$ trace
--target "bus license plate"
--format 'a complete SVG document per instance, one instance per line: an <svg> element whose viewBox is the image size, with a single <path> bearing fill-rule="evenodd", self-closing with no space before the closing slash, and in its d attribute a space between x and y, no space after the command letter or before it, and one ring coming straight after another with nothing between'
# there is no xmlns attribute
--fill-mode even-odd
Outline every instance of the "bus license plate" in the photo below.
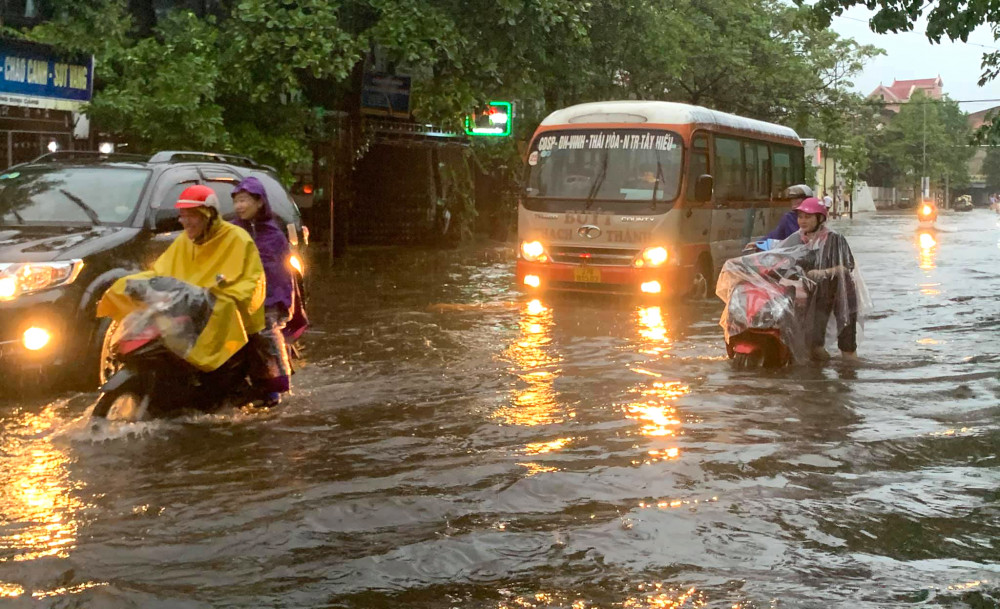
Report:
<svg viewBox="0 0 1000 609"><path fill-rule="evenodd" d="M574 278L576 282L598 283L601 282L601 269L586 267L574 269Z"/></svg>

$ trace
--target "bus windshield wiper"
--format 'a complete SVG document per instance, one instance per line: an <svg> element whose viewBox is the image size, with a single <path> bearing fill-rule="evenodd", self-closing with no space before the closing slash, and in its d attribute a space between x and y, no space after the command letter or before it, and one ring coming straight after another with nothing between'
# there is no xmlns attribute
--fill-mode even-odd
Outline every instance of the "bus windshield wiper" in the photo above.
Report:
<svg viewBox="0 0 1000 609"><path fill-rule="evenodd" d="M82 209L94 225L96 226L100 224L100 218L96 211L79 197L66 190L60 188L59 191L61 193Z"/></svg>
<svg viewBox="0 0 1000 609"><path fill-rule="evenodd" d="M595 199L597 194L601 187L606 176L608 163L609 154L605 150L601 167L587 196L585 209L590 209Z"/></svg>
<svg viewBox="0 0 1000 609"><path fill-rule="evenodd" d="M652 193L651 205L652 209L656 209L657 198L656 198L658 186L662 178L665 181L663 174L662 164L658 154L657 159L656 172L654 180L654 185Z"/></svg>

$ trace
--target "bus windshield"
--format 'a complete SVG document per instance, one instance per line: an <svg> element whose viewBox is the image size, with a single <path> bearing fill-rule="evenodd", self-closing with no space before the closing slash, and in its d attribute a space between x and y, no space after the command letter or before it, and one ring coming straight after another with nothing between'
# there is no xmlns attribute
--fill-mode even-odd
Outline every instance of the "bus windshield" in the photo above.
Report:
<svg viewBox="0 0 1000 609"><path fill-rule="evenodd" d="M626 214L653 214L667 211L680 192L683 149L681 136L671 131L611 128L546 132L534 141L528 157L527 193L523 204L532 211L558 212L591 208Z"/></svg>

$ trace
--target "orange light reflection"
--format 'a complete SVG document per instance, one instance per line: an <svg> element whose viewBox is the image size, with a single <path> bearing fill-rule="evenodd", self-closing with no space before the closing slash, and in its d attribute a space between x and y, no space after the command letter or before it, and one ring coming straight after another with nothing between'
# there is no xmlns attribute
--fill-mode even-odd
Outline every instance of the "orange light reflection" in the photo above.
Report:
<svg viewBox="0 0 1000 609"><path fill-rule="evenodd" d="M653 355L658 355L666 352L669 348L671 341L664 322L662 310L658 305L648 307L639 307L637 313L638 332L644 343L641 352Z"/></svg>
<svg viewBox="0 0 1000 609"><path fill-rule="evenodd" d="M626 414L629 418L642 422L641 433L646 436L656 437L661 436L676 435L680 420L676 418L676 410L673 404L678 398L689 393L691 388L679 382L673 382L655 381L652 386L641 391L642 399L626 406Z"/></svg>
<svg viewBox="0 0 1000 609"><path fill-rule="evenodd" d="M554 321L551 311L537 299L529 302L523 308L519 322L520 334L516 341L505 350L505 356L514 366L513 370L519 377L521 386L514 391L512 403L498 409L495 416L508 424L534 426L556 423L562 420L557 408L556 393L553 386L560 357L551 350L551 333Z"/></svg>
<svg viewBox="0 0 1000 609"><path fill-rule="evenodd" d="M927 271L937 268L936 267L937 242L932 234L925 232L919 234L918 240L919 250L918 257L919 269Z"/></svg>
<svg viewBox="0 0 1000 609"><path fill-rule="evenodd" d="M682 590L671 588L664 588L662 584L654 584L642 587L648 590L645 594L634 596L624 601L621 606L627 609L679 609L683 607L707 607L707 601L702 593L693 587L686 590Z"/></svg>
<svg viewBox="0 0 1000 609"><path fill-rule="evenodd" d="M70 459L45 436L45 432L53 427L57 417L54 406L36 414L27 414L16 433L5 437L0 443L0 451L6 455L0 475L0 503L6 521L16 523L0 535L0 552L9 556L0 560L28 561L50 556L65 558L76 545L78 525L76 515L84 506L71 494L72 486L67 468ZM29 448L23 438L30 438L32 444Z"/></svg>

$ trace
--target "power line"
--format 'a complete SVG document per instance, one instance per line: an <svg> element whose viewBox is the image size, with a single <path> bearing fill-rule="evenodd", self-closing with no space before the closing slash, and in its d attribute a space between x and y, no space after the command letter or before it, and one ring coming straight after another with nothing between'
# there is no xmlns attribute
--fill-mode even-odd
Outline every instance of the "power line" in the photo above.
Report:
<svg viewBox="0 0 1000 609"><path fill-rule="evenodd" d="M963 42L959 40L950 40L951 43L960 44L988 49L995 51L1000 51L1000 47L991 46L972 42ZM837 15L836 18L848 20L866 24L871 28L871 21L858 18L850 17L843 15ZM895 32L890 32L893 34L920 34L920 32L913 30L905 30L907 31ZM872 33L877 33L873 29ZM926 38L926 33L924 33L924 37Z"/></svg>

